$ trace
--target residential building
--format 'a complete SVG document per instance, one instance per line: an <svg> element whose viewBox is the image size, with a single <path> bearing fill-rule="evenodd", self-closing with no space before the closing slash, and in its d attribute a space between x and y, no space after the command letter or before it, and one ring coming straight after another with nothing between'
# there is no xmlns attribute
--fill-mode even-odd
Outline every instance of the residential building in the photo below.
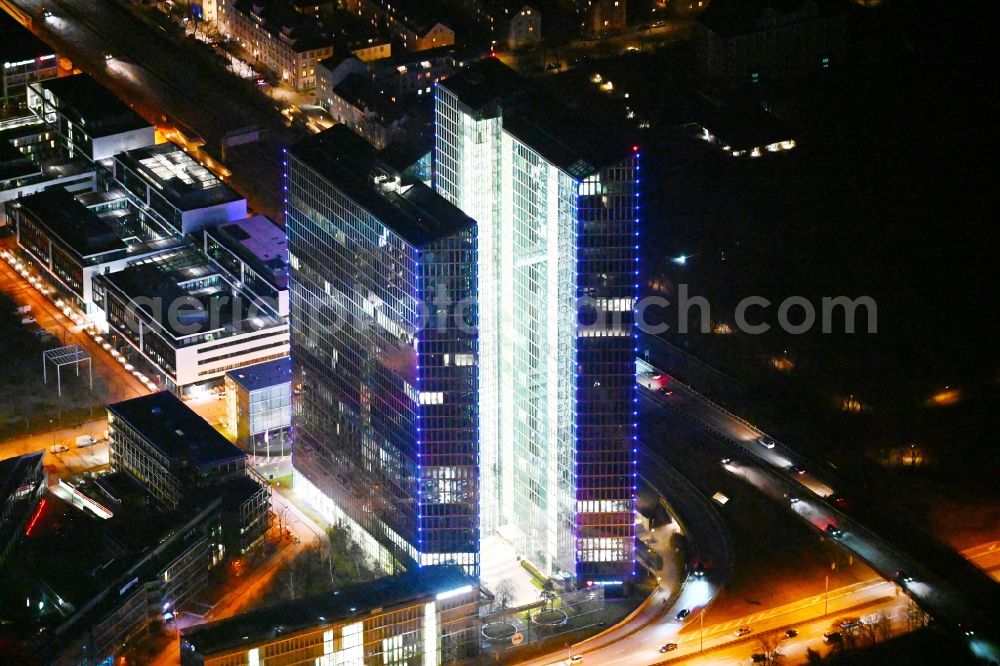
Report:
<svg viewBox="0 0 1000 666"><path fill-rule="evenodd" d="M292 374L290 358L286 357L226 372L225 381L228 429L236 444L255 457L285 456L291 453Z"/></svg>
<svg viewBox="0 0 1000 666"><path fill-rule="evenodd" d="M201 239L202 252L222 267L240 283L252 291L256 297L270 304L280 317L287 317L289 312L288 295L288 258L287 239L284 231L264 215L256 215L248 218L204 228Z"/></svg>
<svg viewBox="0 0 1000 666"><path fill-rule="evenodd" d="M26 86L30 83L52 78L58 76L58 57L55 50L37 38L26 28L5 12L0 12L0 34L4 37L0 45L0 102L0 121L28 115Z"/></svg>
<svg viewBox="0 0 1000 666"><path fill-rule="evenodd" d="M419 0L346 0L345 7L347 11L368 21L374 25L388 28L396 39L402 42L404 48L414 52L451 45L455 44L455 32L444 22L445 16L439 13L441 7Z"/></svg>
<svg viewBox="0 0 1000 666"><path fill-rule="evenodd" d="M578 10L583 18L583 33L597 35L615 32L624 30L626 26L626 0L577 0Z"/></svg>
<svg viewBox="0 0 1000 666"><path fill-rule="evenodd" d="M308 90L315 87L315 63L333 54L333 42L320 23L307 12L300 13L279 0L237 0L233 3L220 6L219 28L223 33L237 41L250 57L252 64L264 67L273 72L280 84L298 90Z"/></svg>
<svg viewBox="0 0 1000 666"><path fill-rule="evenodd" d="M113 171L115 179L128 196L129 200L153 226L175 233L187 235L216 224L247 218L246 200L219 179L176 144L165 143L116 154L114 158Z"/></svg>
<svg viewBox="0 0 1000 666"><path fill-rule="evenodd" d="M436 98L435 190L477 221L478 337L479 495L482 533L513 532L516 550L546 574L562 573L599 584L619 584L633 576L635 463L633 308L637 292L639 150L615 131L613 123L591 119L546 96L497 60L491 57L439 83Z"/></svg>
<svg viewBox="0 0 1000 666"><path fill-rule="evenodd" d="M540 43L542 34L542 17L540 12L534 7L525 3L521 0L488 0L480 4L482 15L489 24L499 43L509 49L513 50Z"/></svg>
<svg viewBox="0 0 1000 666"><path fill-rule="evenodd" d="M123 345L133 363L149 365L147 376L155 377L159 385L169 390L187 393L195 386L220 383L226 371L288 355L289 346L288 324L272 304L258 295L196 249L184 247L143 259L120 271L101 275L94 280L94 302L102 310L96 319L114 342Z"/></svg>
<svg viewBox="0 0 1000 666"><path fill-rule="evenodd" d="M370 78L360 74L351 74L326 94L322 104L334 120L345 125L379 149L384 147L403 134L408 117L404 104L378 92Z"/></svg>
<svg viewBox="0 0 1000 666"><path fill-rule="evenodd" d="M301 410L295 414L294 486L330 523L346 525L374 563L389 572L452 561L477 576L479 563L478 452L476 403L475 222L419 181L406 180L383 164L373 146L340 125L298 143L287 152L287 228L291 268L294 382L302 382Z"/></svg>
<svg viewBox="0 0 1000 666"><path fill-rule="evenodd" d="M845 52L847 36L846 16L841 6L822 0L801 0L790 2L776 2L772 0L713 0L696 22L695 36L698 67L702 75L720 85L745 85L758 83L771 79L783 79L807 76L829 68L839 62Z"/></svg>
<svg viewBox="0 0 1000 666"><path fill-rule="evenodd" d="M27 104L30 109L58 134L60 142L65 148L67 157L81 156L92 162L106 160L123 151L152 146L155 142L155 128L86 73L73 76L50 79L29 83L27 87Z"/></svg>
<svg viewBox="0 0 1000 666"><path fill-rule="evenodd" d="M109 459L111 470L126 472L140 483L155 499L158 504L170 510L189 505L208 506L221 497L222 503L220 550L243 555L252 551L263 542L269 508L269 488L247 464L247 455L229 441L172 393L163 391L108 405Z"/></svg>
<svg viewBox="0 0 1000 666"><path fill-rule="evenodd" d="M181 666L226 666L230 664L305 663L314 664L421 664L427 666L459 662L478 653L477 586L458 566L425 566L404 574L349 586L333 592L256 610L223 620L195 626L181 632Z"/></svg>
<svg viewBox="0 0 1000 666"><path fill-rule="evenodd" d="M141 227L136 216L129 214L124 194L119 191L93 192L75 196L63 187L51 187L45 190L6 203L6 215L14 229L18 248L59 290L51 299L62 298L89 315L96 316L101 309L95 304L93 282L95 276L120 270L137 260L179 247L183 242L179 235L169 236L155 234Z"/></svg>
<svg viewBox="0 0 1000 666"><path fill-rule="evenodd" d="M0 460L0 569L13 554L14 550L32 528L30 524L34 516L38 513L43 494L47 488L46 475L43 466L44 450Z"/></svg>

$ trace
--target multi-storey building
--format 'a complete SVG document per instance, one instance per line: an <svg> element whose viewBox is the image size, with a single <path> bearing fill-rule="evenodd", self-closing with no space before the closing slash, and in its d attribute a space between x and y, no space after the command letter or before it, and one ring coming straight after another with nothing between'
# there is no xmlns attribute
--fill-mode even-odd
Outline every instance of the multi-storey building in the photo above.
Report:
<svg viewBox="0 0 1000 666"><path fill-rule="evenodd" d="M368 21L374 25L388 28L397 40L401 41L405 49L416 52L455 44L455 31L443 22L444 16L439 14L440 7L418 0L346 0L345 7L347 11Z"/></svg>
<svg viewBox="0 0 1000 666"><path fill-rule="evenodd" d="M92 162L109 159L120 152L151 146L155 143L155 128L87 74L44 80L27 84L27 106L56 133L69 158L81 156Z"/></svg>
<svg viewBox="0 0 1000 666"><path fill-rule="evenodd" d="M291 360L287 357L227 372L225 379L228 429L237 444L253 456L287 456L290 452L290 436L292 403Z"/></svg>
<svg viewBox="0 0 1000 666"><path fill-rule="evenodd" d="M336 591L254 611L223 620L195 626L182 632L180 653L182 666L228 666L232 664L419 664L426 666L459 662L478 653L477 586L458 566L426 566L404 574L349 586Z"/></svg>
<svg viewBox="0 0 1000 666"><path fill-rule="evenodd" d="M37 38L5 12L0 12L0 34L3 38L0 48L0 121L31 114L27 110L26 87L29 83L56 77L58 73L58 59L56 51Z"/></svg>
<svg viewBox="0 0 1000 666"><path fill-rule="evenodd" d="M633 574L634 400L633 308L636 294L639 148L616 138L609 125L593 128L587 119L540 93L496 59L487 59L438 84L436 100L435 190L477 221L478 390L481 530L486 533L508 525L514 529L517 550L546 573L565 572L583 581L619 583Z"/></svg>
<svg viewBox="0 0 1000 666"><path fill-rule="evenodd" d="M578 12L583 16L583 32L589 34L603 34L623 30L626 25L626 0L577 0Z"/></svg>
<svg viewBox="0 0 1000 666"><path fill-rule="evenodd" d="M278 0L237 0L231 3L223 3L219 8L219 28L225 34L237 40L240 45L249 55L254 63L265 67L273 72L281 84L299 90L312 89L315 85L315 63L333 54L333 42L316 19L305 13L296 12L288 5Z"/></svg>
<svg viewBox="0 0 1000 666"><path fill-rule="evenodd" d="M292 280L291 312L295 382L302 381L302 404L295 423L294 484L330 522L348 525L371 558L386 570L453 561L475 575L479 565L478 454L476 403L475 223L419 180L414 182L380 164L374 147L340 125L295 145L287 155L287 223Z"/></svg>
<svg viewBox="0 0 1000 666"><path fill-rule="evenodd" d="M101 310L95 318L100 328L151 367L148 375L156 377L158 385L172 391L187 392L194 385L220 382L226 371L286 356L289 350L288 322L278 312L275 304L255 293L251 285L243 283L192 247L182 247L142 259L122 270L98 276L93 280L93 302Z"/></svg>
<svg viewBox="0 0 1000 666"><path fill-rule="evenodd" d="M254 549L262 543L267 524L269 505L269 488L248 465L246 454L230 442L173 394L165 391L108 405L109 460L112 471L124 471L140 482L159 504L170 510L189 505L207 505L219 497L223 498L221 548L242 555Z"/></svg>

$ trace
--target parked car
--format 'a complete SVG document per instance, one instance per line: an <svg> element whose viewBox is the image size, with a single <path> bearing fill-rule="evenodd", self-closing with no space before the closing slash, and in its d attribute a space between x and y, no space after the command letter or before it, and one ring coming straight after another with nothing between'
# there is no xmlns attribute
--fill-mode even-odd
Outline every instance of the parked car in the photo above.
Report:
<svg viewBox="0 0 1000 666"><path fill-rule="evenodd" d="M64 453L70 450L67 446L59 444L51 445L50 449L51 453L55 454Z"/></svg>

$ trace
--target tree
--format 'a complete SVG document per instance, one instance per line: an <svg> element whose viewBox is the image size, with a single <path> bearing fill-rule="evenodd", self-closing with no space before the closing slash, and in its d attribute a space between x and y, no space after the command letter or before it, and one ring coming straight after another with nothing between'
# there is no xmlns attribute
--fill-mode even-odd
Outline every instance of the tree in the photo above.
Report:
<svg viewBox="0 0 1000 666"><path fill-rule="evenodd" d="M885 641L889 640L892 635L892 619L891 614L885 609L878 611L875 615L874 622L875 634L878 640Z"/></svg>
<svg viewBox="0 0 1000 666"><path fill-rule="evenodd" d="M824 659L817 651L812 648L807 648L806 655L806 662L812 666L816 666L823 663Z"/></svg>
<svg viewBox="0 0 1000 666"><path fill-rule="evenodd" d="M766 663L771 664L781 664L781 656L777 649L784 635L781 631L770 631L761 633L757 637L757 641L761 652L765 657Z"/></svg>
<svg viewBox="0 0 1000 666"><path fill-rule="evenodd" d="M494 595L502 613L505 613L513 600L514 596L514 584L512 580L508 578L504 578L498 582L494 590Z"/></svg>
<svg viewBox="0 0 1000 666"><path fill-rule="evenodd" d="M554 590L554 584L552 579L547 579L542 588L539 594L543 604L542 609L543 611L549 608L551 604L557 596Z"/></svg>

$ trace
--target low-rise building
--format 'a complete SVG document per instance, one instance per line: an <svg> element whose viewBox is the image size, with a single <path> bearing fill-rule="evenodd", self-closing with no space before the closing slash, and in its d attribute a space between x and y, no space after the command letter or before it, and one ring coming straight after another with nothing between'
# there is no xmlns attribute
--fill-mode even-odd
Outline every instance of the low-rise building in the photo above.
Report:
<svg viewBox="0 0 1000 666"><path fill-rule="evenodd" d="M293 663L298 664L422 664L426 666L458 662L478 653L477 582L456 565L434 565L415 569L400 575L352 585L336 591L246 613L228 619L195 626L181 632L181 666L226 666L233 664Z"/></svg>
<svg viewBox="0 0 1000 666"><path fill-rule="evenodd" d="M289 350L288 323L271 303L259 298L248 286L239 282L198 250L186 247L142 260L121 271L99 276L94 282L94 301L103 311L101 320L114 341L127 343L131 353L141 358L160 385L172 391L188 392L196 385L221 382L224 374L229 370L285 356Z"/></svg>
<svg viewBox="0 0 1000 666"><path fill-rule="evenodd" d="M598 35L624 30L626 26L626 0L577 0L578 10L583 18L583 33Z"/></svg>
<svg viewBox="0 0 1000 666"><path fill-rule="evenodd" d="M738 86L758 83L771 79L785 79L806 76L829 68L840 60L846 47L846 19L842 7L823 0L802 0L795 2L774 2L770 0L713 0L694 25L698 68L704 77L723 86Z"/></svg>
<svg viewBox="0 0 1000 666"><path fill-rule="evenodd" d="M228 428L237 445L254 456L287 456L290 452L292 378L290 358L286 357L228 372L225 379Z"/></svg>
<svg viewBox="0 0 1000 666"><path fill-rule="evenodd" d="M309 90L315 86L315 63L333 54L333 42L321 24L306 12L298 12L279 0L237 0L231 4L220 7L219 28L223 33L236 40L252 59L252 64L263 66L275 74L281 84L299 90Z"/></svg>
<svg viewBox="0 0 1000 666"><path fill-rule="evenodd" d="M27 107L26 88L29 83L56 77L58 73L58 57L56 51L40 40L5 12L0 12L0 83L0 121L30 114Z"/></svg>
<svg viewBox="0 0 1000 666"><path fill-rule="evenodd" d="M358 74L351 74L328 93L324 100L324 106L334 120L345 125L379 149L383 148L401 135L409 117L403 103L380 93L369 78Z"/></svg>
<svg viewBox="0 0 1000 666"><path fill-rule="evenodd" d="M114 177L129 197L130 201L155 227L186 235L216 224L247 218L246 200L175 144L165 143L116 154L114 158Z"/></svg>
<svg viewBox="0 0 1000 666"><path fill-rule="evenodd" d="M0 461L0 567L2 567L26 534L31 531L30 522L38 511L42 496L47 486L43 463L44 451L34 452Z"/></svg>
<svg viewBox="0 0 1000 666"><path fill-rule="evenodd" d="M486 0L478 5L480 14L489 24L497 41L509 49L514 50L540 43L542 35L542 15L537 9L521 0Z"/></svg>
<svg viewBox="0 0 1000 666"><path fill-rule="evenodd" d="M49 79L30 83L27 87L27 103L30 110L55 131L69 158L81 156L92 162L107 160L120 152L155 145L155 128L117 97L85 73L73 76Z"/></svg>

